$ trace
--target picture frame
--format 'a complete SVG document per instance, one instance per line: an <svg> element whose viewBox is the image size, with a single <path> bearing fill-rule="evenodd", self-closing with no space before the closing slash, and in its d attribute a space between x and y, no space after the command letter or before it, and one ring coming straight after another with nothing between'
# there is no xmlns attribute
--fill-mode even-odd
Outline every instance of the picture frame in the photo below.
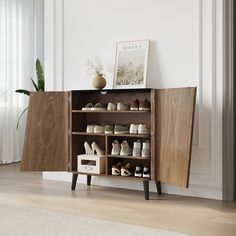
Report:
<svg viewBox="0 0 236 236"><path fill-rule="evenodd" d="M144 40L139 40L122 42L118 42L116 46L116 54L114 74L113 83L113 89L142 88L146 88L147 82L148 61L149 57L149 52L150 42L149 38Z"/></svg>

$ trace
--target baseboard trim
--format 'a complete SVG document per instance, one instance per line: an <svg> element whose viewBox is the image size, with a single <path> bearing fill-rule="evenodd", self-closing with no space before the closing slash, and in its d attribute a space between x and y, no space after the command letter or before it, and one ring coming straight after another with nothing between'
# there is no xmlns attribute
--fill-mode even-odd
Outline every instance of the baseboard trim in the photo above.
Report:
<svg viewBox="0 0 236 236"><path fill-rule="evenodd" d="M213 199L222 200L222 189L221 187L213 186L191 185L189 189L185 189L173 186L167 185L163 185L162 188L163 189L163 193L174 194L178 195L195 197ZM108 178L97 177L93 177L92 180L92 184L100 186L112 187L119 188L144 191L143 190L142 182L140 181L115 180ZM72 178L72 174L71 173L63 172L57 172L55 175L55 172L43 172L43 179L44 179L67 182L71 182ZM78 179L78 183L85 184L87 183L87 179L85 175L80 175ZM150 182L150 192L156 192L156 187L154 182Z"/></svg>

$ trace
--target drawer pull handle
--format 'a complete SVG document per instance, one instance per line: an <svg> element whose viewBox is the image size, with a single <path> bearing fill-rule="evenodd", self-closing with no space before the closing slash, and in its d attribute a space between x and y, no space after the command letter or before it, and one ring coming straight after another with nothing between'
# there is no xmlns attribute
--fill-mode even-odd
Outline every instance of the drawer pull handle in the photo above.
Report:
<svg viewBox="0 0 236 236"><path fill-rule="evenodd" d="M88 170L92 170L93 168L89 166L86 166L85 169Z"/></svg>

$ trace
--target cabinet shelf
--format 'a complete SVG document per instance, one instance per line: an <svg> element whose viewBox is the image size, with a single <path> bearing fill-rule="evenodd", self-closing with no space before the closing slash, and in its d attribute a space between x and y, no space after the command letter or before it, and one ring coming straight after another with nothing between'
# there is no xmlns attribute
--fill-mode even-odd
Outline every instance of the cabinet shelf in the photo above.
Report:
<svg viewBox="0 0 236 236"><path fill-rule="evenodd" d="M113 110L115 111L103 110L92 111L90 110L72 110L72 113L100 113L113 114L111 113L115 114L113 113L118 114L118 113L131 114L139 114L148 113L152 112L150 110L146 111L133 111L129 110L123 111Z"/></svg>
<svg viewBox="0 0 236 236"><path fill-rule="evenodd" d="M144 138L146 137L150 137L150 134L111 134L99 133L95 133L79 132L72 132L72 135L88 136L101 136L116 137L135 137L139 138L144 137Z"/></svg>
<svg viewBox="0 0 236 236"><path fill-rule="evenodd" d="M127 159L142 160L150 160L150 157L137 157L131 156L117 155L107 155L108 158L117 158L122 159L120 158Z"/></svg>
<svg viewBox="0 0 236 236"><path fill-rule="evenodd" d="M117 179L130 180L134 180L138 181L143 180L141 181L145 180L149 180L152 178L143 178L132 176L124 176L118 175L118 176L107 174L92 174L76 171L72 171L73 174L85 175L98 176L103 177L107 177Z"/></svg>

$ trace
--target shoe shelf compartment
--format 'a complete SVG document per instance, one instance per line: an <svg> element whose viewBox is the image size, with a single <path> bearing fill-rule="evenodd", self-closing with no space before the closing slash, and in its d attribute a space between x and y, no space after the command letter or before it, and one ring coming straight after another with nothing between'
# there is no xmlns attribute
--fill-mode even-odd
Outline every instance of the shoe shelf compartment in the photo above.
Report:
<svg viewBox="0 0 236 236"><path fill-rule="evenodd" d="M125 159L132 159L141 161L144 160L150 160L150 157L143 157L139 156L139 157L128 155L130 156L118 155L107 155L108 158L115 158L122 159L120 158Z"/></svg>
<svg viewBox="0 0 236 236"><path fill-rule="evenodd" d="M132 111L130 110L126 111L120 110L122 111L117 110L113 111L105 110L91 111L87 110L89 111L81 110L72 110L72 113L100 113L113 114L117 114L121 113L122 114L135 114L150 113L150 111Z"/></svg>
<svg viewBox="0 0 236 236"><path fill-rule="evenodd" d="M149 163L150 166L151 156L150 154L150 157L138 157L130 155L111 155L112 143L114 140L118 140L119 143L126 139L129 144L131 148L134 141L137 141L137 137L131 136L133 137L113 136L88 136L72 135L72 145L77 148L72 148L72 155L71 164L72 162L71 168L72 172L75 172L80 173L77 169L77 155L84 154L85 154L84 143L86 140L90 145L92 142L96 142L100 148L104 150L105 152L104 156L105 160L105 173L100 175L103 175L101 176L111 175L111 166L116 163L119 162L125 163L130 162L132 167L135 168L136 165L142 163L142 164ZM150 138L144 137L138 137L141 142L145 141ZM132 178L142 179L132 176L128 177L126 178L134 177ZM122 178L125 176L119 176Z"/></svg>
<svg viewBox="0 0 236 236"><path fill-rule="evenodd" d="M124 156L118 155L111 155L112 143L114 140L118 140L120 144L123 140L127 140L130 146L133 147L133 142L139 140L144 141L148 139L151 141L151 134L122 134L90 133L86 132L87 125L119 125L144 124L149 126L150 130L152 129L151 124L151 111L113 111L101 110L97 111L81 110L89 103L95 104L100 103L105 106L110 102L114 103L121 102L125 104L129 104L135 99L151 101L151 90L147 89L136 90L123 90L101 91L103 92L95 91L72 91L71 94L72 99L71 110L71 137L72 141L71 152L71 169L72 173L86 175L86 173L80 173L77 169L77 155L85 154L84 145L85 140L91 145L92 142L96 142L101 149L105 150L105 173L99 175L119 179L148 180L148 178L141 178L133 176L115 176L111 174L111 167L118 162L126 163L129 162L134 169L137 164L151 164L151 157L135 157L131 155ZM94 174L90 174L92 175L99 176Z"/></svg>
<svg viewBox="0 0 236 236"><path fill-rule="evenodd" d="M109 103L115 103L120 102L126 104L130 104L134 99L144 100L146 99L150 101L150 99L151 89L132 89L128 90L106 90L100 91L96 90L92 90L86 91L88 90L80 91L71 91L72 98L71 96L72 105L71 110L74 111L84 113L99 113L103 112L108 113L113 113L107 110L103 111L82 111L82 108L85 107L88 103L92 103L93 105L97 103L102 103L105 107ZM115 113L119 112L120 113L149 113L146 111L114 111Z"/></svg>
<svg viewBox="0 0 236 236"><path fill-rule="evenodd" d="M100 136L115 137L134 137L139 138L146 137L150 137L150 134L112 134L98 133L94 133L78 132L72 132L72 135L87 136Z"/></svg>
<svg viewBox="0 0 236 236"><path fill-rule="evenodd" d="M140 178L132 176L127 177L125 176L116 176L109 174L111 175L107 174L93 174L92 176L106 177L107 179L107 177L110 178L118 179L127 180L131 180L135 181L136 179L136 181L145 180L143 181L151 180L151 178L142 178L142 177ZM72 174L87 175L89 174L77 171L71 171Z"/></svg>
<svg viewBox="0 0 236 236"><path fill-rule="evenodd" d="M119 177L122 179L125 178L130 179L128 178L141 180L146 179L150 179L152 178L135 177L134 175L130 176L123 176L117 175L119 176L113 175L112 176L111 170L113 165L118 164L116 163L121 162L123 164L130 163L130 164L133 169L133 173L135 170L135 168L137 164L148 165L150 165L150 159L144 159L143 157L142 161L140 157L140 160L138 160L135 158L128 158L121 156L119 158L117 157L114 158L110 157L107 158L107 174L108 176Z"/></svg>
<svg viewBox="0 0 236 236"><path fill-rule="evenodd" d="M132 113L121 113L117 114L113 113L109 114L105 113L95 113L89 112L91 113L72 113L72 122L71 126L72 128L72 132L78 132L82 134L87 132L86 131L87 125L122 125L129 126L132 124L142 124L147 125L150 129L151 131L151 126L150 122L151 118L151 112L145 113L136 114ZM87 133L96 135L98 133ZM124 135L133 135L131 134L121 134ZM108 134L111 135L119 135L117 134ZM102 134L105 136L105 133Z"/></svg>

